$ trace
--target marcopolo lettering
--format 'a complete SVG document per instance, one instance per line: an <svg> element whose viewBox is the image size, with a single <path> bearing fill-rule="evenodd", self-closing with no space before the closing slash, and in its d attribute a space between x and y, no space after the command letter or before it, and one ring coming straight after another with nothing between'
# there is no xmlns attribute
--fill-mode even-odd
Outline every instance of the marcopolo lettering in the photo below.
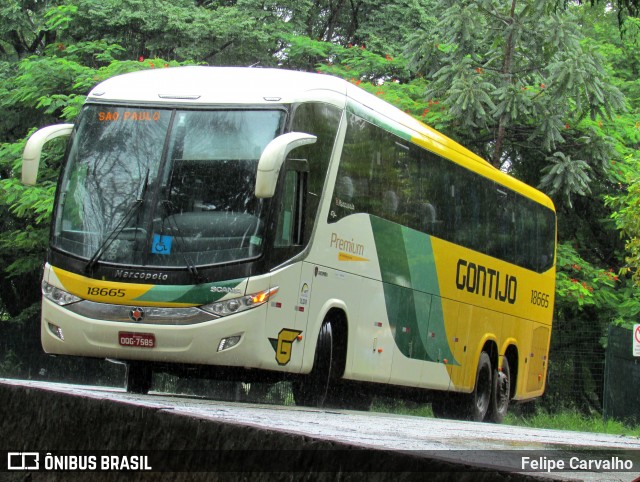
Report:
<svg viewBox="0 0 640 482"><path fill-rule="evenodd" d="M160 272L156 273L147 272L143 271L130 271L118 269L115 273L115 278L128 279L133 279L147 281L154 281L158 280L165 281L168 279L168 274Z"/></svg>
<svg viewBox="0 0 640 482"><path fill-rule="evenodd" d="M456 285L459 290L462 290L482 296L513 304L516 302L517 294L517 279L514 275L504 274L497 270L461 259L457 261L456 278Z"/></svg>

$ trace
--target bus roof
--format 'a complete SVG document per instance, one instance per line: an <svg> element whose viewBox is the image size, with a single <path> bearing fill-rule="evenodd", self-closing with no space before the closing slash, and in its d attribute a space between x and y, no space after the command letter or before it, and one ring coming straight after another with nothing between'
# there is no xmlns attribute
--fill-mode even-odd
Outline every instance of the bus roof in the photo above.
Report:
<svg viewBox="0 0 640 482"><path fill-rule="evenodd" d="M413 142L448 158L525 195L554 210L552 201L544 194L497 169L476 154L444 135L403 112L385 101L342 79L328 75L279 69L232 67L189 66L185 67L150 69L129 73L107 79L93 88L88 97L88 102L112 102L142 105L146 104L189 105L266 105L289 104L305 100L328 100L342 108L354 102L364 107L370 117L375 117L381 125Z"/></svg>
<svg viewBox="0 0 640 482"><path fill-rule="evenodd" d="M278 69L227 67L188 66L186 67L151 69L129 73L107 79L93 88L89 95L89 100L100 101L104 100L142 103L167 103L174 104L178 101L195 105L226 104L288 104L296 101L307 92L315 90L327 90L346 95L347 82L332 76Z"/></svg>

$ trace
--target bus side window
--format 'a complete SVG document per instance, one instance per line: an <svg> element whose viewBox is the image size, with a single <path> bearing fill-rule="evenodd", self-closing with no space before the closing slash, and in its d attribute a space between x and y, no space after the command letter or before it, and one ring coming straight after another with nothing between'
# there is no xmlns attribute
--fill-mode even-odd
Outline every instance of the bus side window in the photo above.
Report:
<svg viewBox="0 0 640 482"><path fill-rule="evenodd" d="M305 238L309 239L316 219L320 201L320 196L324 189L329 164L335 141L336 136L342 113L341 110L331 105L318 102L301 103L295 107L290 129L292 131L304 132L318 136L315 144L301 147L295 150L295 156L306 159L308 163L308 174L306 198L306 205Z"/></svg>
<svg viewBox="0 0 640 482"><path fill-rule="evenodd" d="M278 211L278 220L277 224L275 246L280 247L299 246L305 243L304 232L308 170L308 164L306 160L287 160L283 190Z"/></svg>

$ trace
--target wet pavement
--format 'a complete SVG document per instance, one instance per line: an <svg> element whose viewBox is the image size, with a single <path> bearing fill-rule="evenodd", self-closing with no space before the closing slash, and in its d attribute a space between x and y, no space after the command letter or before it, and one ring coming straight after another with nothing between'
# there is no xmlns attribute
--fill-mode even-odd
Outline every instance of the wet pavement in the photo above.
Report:
<svg viewBox="0 0 640 482"><path fill-rule="evenodd" d="M359 447L414 452L428 456L483 466L500 467L542 476L550 474L555 478L600 481L631 481L640 476L640 438L592 433L577 432L447 420L393 414L226 402L193 397L162 394L138 395L128 394L122 389L0 379L1 383L13 384L136 405L200 419L254 427L354 445ZM614 467L633 463L631 471L617 472L601 472L597 469L610 464ZM586 471L561 471L551 470L559 461L565 464L565 468L588 467Z"/></svg>

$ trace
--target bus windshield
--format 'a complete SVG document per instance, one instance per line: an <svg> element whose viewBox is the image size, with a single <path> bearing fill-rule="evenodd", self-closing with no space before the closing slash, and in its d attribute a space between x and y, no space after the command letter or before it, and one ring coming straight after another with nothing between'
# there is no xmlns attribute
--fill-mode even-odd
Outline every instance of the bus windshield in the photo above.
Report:
<svg viewBox="0 0 640 482"><path fill-rule="evenodd" d="M263 149L281 130L284 120L284 110L188 110L137 108L118 106L89 105L84 109L70 148L57 201L52 247L94 262L145 266L174 267L218 264L257 257L261 254L265 214L262 200L255 198L254 191L257 163Z"/></svg>

